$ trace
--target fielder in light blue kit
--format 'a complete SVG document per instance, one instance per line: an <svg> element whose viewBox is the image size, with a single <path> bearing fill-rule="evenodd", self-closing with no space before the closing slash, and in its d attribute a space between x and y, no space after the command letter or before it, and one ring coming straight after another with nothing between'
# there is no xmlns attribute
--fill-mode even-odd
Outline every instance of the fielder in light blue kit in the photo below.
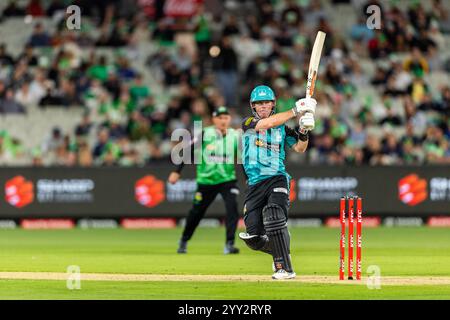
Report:
<svg viewBox="0 0 450 320"><path fill-rule="evenodd" d="M246 233L240 233L239 236L251 249L261 251L273 255L273 279L291 279L297 275L293 271L290 254L290 238L287 226L289 203L289 183L290 177L285 168L285 150L286 146L297 152L305 152L308 144L309 132L315 128L314 115L317 102L311 98L306 98L298 100L292 109L281 113L274 114L276 102L275 94L269 86L258 86L251 91L250 104L253 115L244 119L242 126L243 131L242 142L243 148L242 157L244 169L247 176L248 189L246 195L244 207L244 220L246 227ZM291 119L299 116L299 132L289 127L284 124Z"/></svg>

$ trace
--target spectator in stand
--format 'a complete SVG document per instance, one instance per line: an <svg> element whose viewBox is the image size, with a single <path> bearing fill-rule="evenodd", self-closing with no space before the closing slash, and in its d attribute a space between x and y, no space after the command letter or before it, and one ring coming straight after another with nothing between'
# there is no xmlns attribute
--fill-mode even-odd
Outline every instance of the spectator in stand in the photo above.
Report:
<svg viewBox="0 0 450 320"><path fill-rule="evenodd" d="M94 159L99 158L104 152L107 144L109 140L109 130L106 128L101 128L98 134L98 138L97 143L94 148L93 151L93 155Z"/></svg>
<svg viewBox="0 0 450 320"><path fill-rule="evenodd" d="M182 45L180 46L179 46L177 51L173 57L172 58L178 69L179 70L183 73L187 72L191 67L192 65L192 59L186 47Z"/></svg>
<svg viewBox="0 0 450 320"><path fill-rule="evenodd" d="M5 113L18 114L24 114L27 112L26 111L23 105L18 102L14 99L14 93L12 89L6 89L5 93L3 98L0 99L0 113L5 114Z"/></svg>
<svg viewBox="0 0 450 320"><path fill-rule="evenodd" d="M372 135L368 135L365 147L362 149L363 153L363 163L365 164L374 165L381 164L382 156L381 144L378 138Z"/></svg>
<svg viewBox="0 0 450 320"><path fill-rule="evenodd" d="M236 35L238 35L240 31L239 28L237 19L235 15L229 15L222 32L222 37L226 37Z"/></svg>
<svg viewBox="0 0 450 320"><path fill-rule="evenodd" d="M125 130L128 136L130 137L131 141L138 141L144 138L148 140L152 140L153 135L151 130L150 121L142 116L138 111L133 111L130 116Z"/></svg>
<svg viewBox="0 0 450 320"><path fill-rule="evenodd" d="M38 65L38 59L34 52L34 48L30 44L26 44L24 50L22 54L20 54L17 60L25 61L26 62L28 66L34 67Z"/></svg>
<svg viewBox="0 0 450 320"><path fill-rule="evenodd" d="M362 16L360 16L357 23L352 26L350 30L350 34L351 38L355 41L362 41L366 44L369 40L374 38L374 31L371 29L367 28L367 26L366 19Z"/></svg>
<svg viewBox="0 0 450 320"><path fill-rule="evenodd" d="M24 16L25 14L25 9L20 7L17 3L19 1L15 0L10 0L3 12L3 16L5 17L9 17Z"/></svg>
<svg viewBox="0 0 450 320"><path fill-rule="evenodd" d="M23 152L23 148L20 142L9 135L9 133L5 130L0 130L0 164L4 165L5 164L14 165L18 158L22 156Z"/></svg>
<svg viewBox="0 0 450 320"><path fill-rule="evenodd" d="M30 90L30 83L28 82L24 82L21 86L17 91L15 95L15 99L19 104L23 105L27 108L32 107L30 106L35 106L39 103L40 97L38 94Z"/></svg>
<svg viewBox="0 0 450 320"><path fill-rule="evenodd" d="M393 127L401 126L403 123L402 118L397 115L394 112L391 105L389 103L386 107L386 109L387 115L379 121L379 125L382 126L387 124Z"/></svg>
<svg viewBox="0 0 450 320"><path fill-rule="evenodd" d="M124 81L129 81L135 78L136 76L136 72L132 66L130 65L130 61L124 56L120 56L117 60L117 65L118 67L117 74L120 79Z"/></svg>
<svg viewBox="0 0 450 320"><path fill-rule="evenodd" d="M135 78L135 79L134 83L132 83L129 90L130 96L134 103L138 104L142 101L141 100L146 98L150 96L150 91L148 87L144 84L143 77L141 74L137 74Z"/></svg>
<svg viewBox="0 0 450 320"><path fill-rule="evenodd" d="M110 139L114 141L123 138L126 134L124 129L117 118L118 117L110 116L108 122L103 126L109 129L109 133Z"/></svg>
<svg viewBox="0 0 450 320"><path fill-rule="evenodd" d="M26 8L26 14L35 17L41 17L46 15L45 11L42 5L40 0L30 0Z"/></svg>
<svg viewBox="0 0 450 320"><path fill-rule="evenodd" d="M225 104L231 107L235 107L237 102L236 98L238 75L238 58L232 46L231 39L228 37L224 37L219 48L218 56L213 59L213 67L216 72L217 76L217 84L225 98Z"/></svg>
<svg viewBox="0 0 450 320"><path fill-rule="evenodd" d="M50 82L46 79L45 72L43 69L38 69L40 70L36 70L33 81L30 84L30 94L34 97L36 102L39 103L46 94L47 90L50 86Z"/></svg>
<svg viewBox="0 0 450 320"><path fill-rule="evenodd" d="M35 26L32 34L29 40L28 44L33 47L43 47L50 46L51 42L50 36L48 34L44 29L44 26L40 22L35 25Z"/></svg>
<svg viewBox="0 0 450 320"><path fill-rule="evenodd" d="M88 112L85 112L83 116L80 124L77 125L75 129L75 135L84 137L89 135L91 130L93 126L93 124L91 121L90 116Z"/></svg>
<svg viewBox="0 0 450 320"><path fill-rule="evenodd" d="M0 43L0 65L6 66L4 65L10 66L14 65L14 60L12 56L8 54L6 48L6 44L2 43L1 45Z"/></svg>
<svg viewBox="0 0 450 320"><path fill-rule="evenodd" d="M418 47L413 47L411 53L411 54L404 62L403 66L406 71L411 73L414 75L422 75L428 73L429 69L428 63L427 61Z"/></svg>
<svg viewBox="0 0 450 320"><path fill-rule="evenodd" d="M6 89L7 89L4 82L0 80L0 99L3 99L5 97L6 93Z"/></svg>
<svg viewBox="0 0 450 320"><path fill-rule="evenodd" d="M119 47L124 46L128 43L128 39L130 36L129 27L125 18L119 18L113 25L112 29L110 33L105 29L103 29L103 33L97 43L98 46L102 46Z"/></svg>
<svg viewBox="0 0 450 320"><path fill-rule="evenodd" d="M59 148L64 145L65 141L60 128L58 127L54 127L49 137L44 141L41 149L43 153L48 153L56 151Z"/></svg>
<svg viewBox="0 0 450 320"><path fill-rule="evenodd" d="M429 91L429 87L428 86L425 82L422 75L417 75L414 79L410 85L408 86L407 91L409 95L412 99L415 104L417 104L421 103L424 98Z"/></svg>
<svg viewBox="0 0 450 320"><path fill-rule="evenodd" d="M46 15L49 17L53 17L55 13L60 12L66 11L66 7L63 2L63 0L51 0L51 1L46 10Z"/></svg>
<svg viewBox="0 0 450 320"><path fill-rule="evenodd" d="M93 159L91 151L87 142L84 141L79 144L78 148L77 157L77 164L82 167L91 167L93 164Z"/></svg>
<svg viewBox="0 0 450 320"><path fill-rule="evenodd" d="M107 80L109 71L111 67L108 65L107 60L105 56L101 56L98 60L98 63L92 65L88 68L87 73L90 78L98 80L102 82L104 82Z"/></svg>
<svg viewBox="0 0 450 320"><path fill-rule="evenodd" d="M371 58L375 60L376 59L384 58L388 56L388 54L390 54L392 50L388 41L387 37L381 30L377 29L376 28L374 37L369 41L368 46L369 53Z"/></svg>

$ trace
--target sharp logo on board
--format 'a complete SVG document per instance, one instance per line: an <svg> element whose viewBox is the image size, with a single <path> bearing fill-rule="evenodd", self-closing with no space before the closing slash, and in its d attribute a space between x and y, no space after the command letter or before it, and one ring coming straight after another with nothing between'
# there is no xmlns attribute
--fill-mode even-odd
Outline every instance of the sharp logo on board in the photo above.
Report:
<svg viewBox="0 0 450 320"><path fill-rule="evenodd" d="M89 203L94 201L94 197L93 193L95 186L94 180L88 179L39 179L34 182L20 175L18 175L5 182L5 200L11 205L17 208L22 208L34 202L39 203Z"/></svg>
<svg viewBox="0 0 450 320"><path fill-rule="evenodd" d="M155 177L151 175L147 175L139 180L135 183L135 198L137 202L146 207L151 208L156 206L162 202L165 198L164 186L164 182L155 178Z"/></svg>
<svg viewBox="0 0 450 320"><path fill-rule="evenodd" d="M425 179L421 179L418 175L413 173L400 179L398 183L398 187L399 197L400 200L407 205L411 206L415 206L426 200L428 196L427 189L427 182Z"/></svg>
<svg viewBox="0 0 450 320"><path fill-rule="evenodd" d="M356 193L358 186L358 178L349 176L345 177L302 177L298 179L297 188L298 186L298 199L301 201L337 201L345 194L351 195Z"/></svg>
<svg viewBox="0 0 450 320"><path fill-rule="evenodd" d="M5 183L5 200L11 205L17 208L21 208L26 206L30 204L34 201L34 186L32 182L27 180L22 176L19 175L12 178Z"/></svg>
<svg viewBox="0 0 450 320"><path fill-rule="evenodd" d="M36 183L36 195L39 203L90 203L94 202L94 196L95 182L91 179L80 179L39 179Z"/></svg>
<svg viewBox="0 0 450 320"><path fill-rule="evenodd" d="M166 198L168 202L175 202L192 201L195 195L197 188L197 184L195 179L181 179L175 184L166 183Z"/></svg>

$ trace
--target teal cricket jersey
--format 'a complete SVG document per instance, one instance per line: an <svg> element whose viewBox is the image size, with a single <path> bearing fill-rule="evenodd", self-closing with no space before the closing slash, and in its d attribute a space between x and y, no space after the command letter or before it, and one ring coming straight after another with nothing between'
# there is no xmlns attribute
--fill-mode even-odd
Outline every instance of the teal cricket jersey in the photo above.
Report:
<svg viewBox="0 0 450 320"><path fill-rule="evenodd" d="M291 177L286 171L284 162L285 160L285 146L293 147L297 142L299 133L283 124L277 127L266 130L261 130L257 131L254 129L258 120L254 117L247 117L242 124L243 133L242 138L242 156L243 166L248 179L248 184L253 185L266 179L279 175L284 175L289 182Z"/></svg>

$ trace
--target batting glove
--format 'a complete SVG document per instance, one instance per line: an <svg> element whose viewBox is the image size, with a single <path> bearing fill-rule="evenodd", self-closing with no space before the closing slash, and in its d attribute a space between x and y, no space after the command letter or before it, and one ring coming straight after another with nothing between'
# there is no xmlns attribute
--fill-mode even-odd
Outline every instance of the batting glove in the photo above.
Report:
<svg viewBox="0 0 450 320"><path fill-rule="evenodd" d="M295 106L292 110L296 116L301 115L307 112L309 112L313 114L315 114L316 104L317 106L317 101L313 98L304 98L297 101L296 100Z"/></svg>
<svg viewBox="0 0 450 320"><path fill-rule="evenodd" d="M314 129L315 125L314 115L310 112L308 112L306 113L300 117L299 122L300 132L308 132Z"/></svg>

